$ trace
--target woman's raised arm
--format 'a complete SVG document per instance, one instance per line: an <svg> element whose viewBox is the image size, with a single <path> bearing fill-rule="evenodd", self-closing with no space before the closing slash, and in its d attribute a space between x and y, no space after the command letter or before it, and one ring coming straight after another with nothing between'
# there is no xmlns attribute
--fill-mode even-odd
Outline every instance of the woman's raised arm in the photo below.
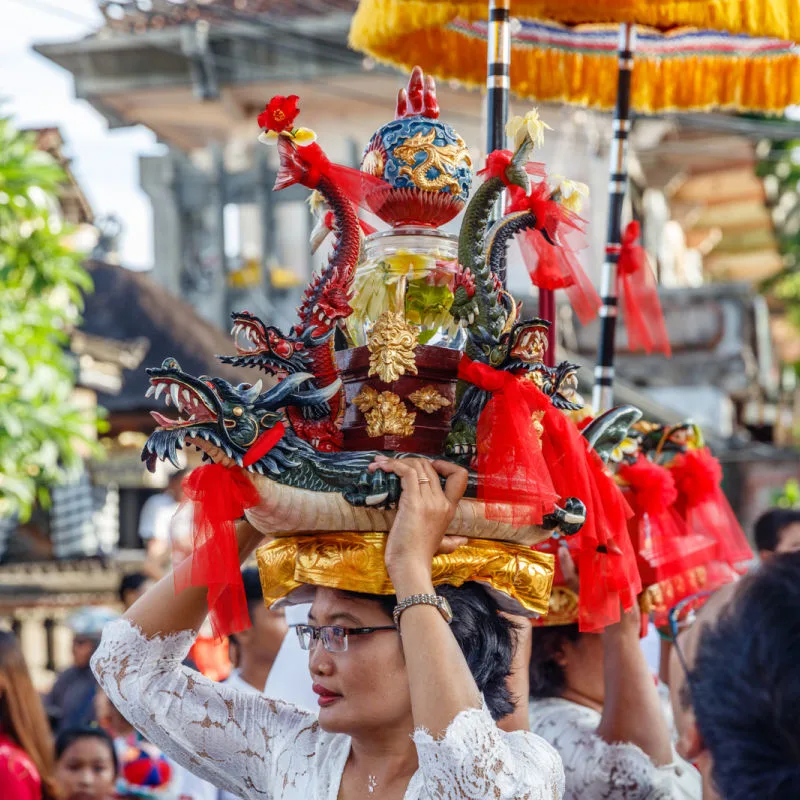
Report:
<svg viewBox="0 0 800 800"><path fill-rule="evenodd" d="M175 584L182 571L189 571L191 567L189 557L176 568L176 574L170 573L163 578L134 603L124 616L146 636L167 635L187 630L198 631L208 613L207 588L190 586L179 593L175 593ZM246 561L264 537L246 521L238 521L235 526L240 563Z"/></svg>
<svg viewBox="0 0 800 800"><path fill-rule="evenodd" d="M385 554L386 567L399 603L415 595L433 595L432 562L436 552L451 551L466 540L445 541L445 531L467 486L467 470L449 462L418 459L392 460L377 457L375 466L396 474L401 480L402 488L397 514L388 539ZM435 737L440 737L459 713L482 706L482 698L462 652L445 619L435 606L419 604L410 606L401 615L399 623L410 687L413 719L416 727L428 730ZM445 488L441 487L439 475L446 477Z"/></svg>
<svg viewBox="0 0 800 800"><path fill-rule="evenodd" d="M271 701L258 694L243 694L209 679L182 664L208 611L205 588L191 587L175 594L172 574L167 576L141 597L122 618L106 626L101 643L92 659L93 673L113 704L143 735L183 767L242 798L266 800L271 797L270 780L286 758L311 756L317 748L317 730L312 728L314 716L285 703ZM236 531L240 560L244 561L263 537L246 523L237 523ZM177 570L190 568L188 558Z"/></svg>

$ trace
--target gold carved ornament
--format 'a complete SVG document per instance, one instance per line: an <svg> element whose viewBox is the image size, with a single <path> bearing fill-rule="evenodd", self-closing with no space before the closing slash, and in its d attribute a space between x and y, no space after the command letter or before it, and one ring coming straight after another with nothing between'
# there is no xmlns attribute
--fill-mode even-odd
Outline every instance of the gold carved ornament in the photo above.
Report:
<svg viewBox="0 0 800 800"><path fill-rule="evenodd" d="M378 392L370 386L364 386L353 401L365 417L367 434L371 438L387 435L395 435L406 437L413 435L416 412L409 412L399 396L389 391Z"/></svg>
<svg viewBox="0 0 800 800"><path fill-rule="evenodd" d="M284 598L303 585L308 585L380 595L395 594L385 566L384 557L386 534L336 532L276 538L257 550L256 555L265 602L268 606ZM554 571L554 556L511 543L481 539L470 539L468 543L456 549L453 553L434 555L432 567L433 585L448 583L458 587L468 581L478 581L507 596L528 613L543 614L547 612Z"/></svg>
<svg viewBox="0 0 800 800"><path fill-rule="evenodd" d="M451 195L458 196L462 190L455 174L460 163L464 162L468 168L472 166L470 153L463 140L458 136L456 144L440 145L435 144L436 132L434 128L426 134L420 132L394 147L392 155L406 163L398 169L398 175L408 176L417 188L427 191L440 191L448 188ZM422 162L417 163L417 154L423 152L425 157ZM430 179L429 175L432 169L438 171L436 177Z"/></svg>
<svg viewBox="0 0 800 800"><path fill-rule="evenodd" d="M417 374L415 359L415 351L418 341L418 331L408 323L402 313L387 310L378 318L368 336L367 346L370 353L368 376L378 376L384 383L391 383L407 372L411 374Z"/></svg>
<svg viewBox="0 0 800 800"><path fill-rule="evenodd" d="M558 585L553 587L549 600L546 616L539 619L536 624L543 627L574 624L578 622L579 602L578 594L568 586Z"/></svg>
<svg viewBox="0 0 800 800"><path fill-rule="evenodd" d="M451 401L439 393L434 386L428 385L408 395L408 399L418 408L427 414L431 414L436 412L443 408L451 405Z"/></svg>
<svg viewBox="0 0 800 800"><path fill-rule="evenodd" d="M683 598L703 590L708 582L708 571L704 565L689 569L685 572L647 587L641 596L640 607L643 612L664 615Z"/></svg>

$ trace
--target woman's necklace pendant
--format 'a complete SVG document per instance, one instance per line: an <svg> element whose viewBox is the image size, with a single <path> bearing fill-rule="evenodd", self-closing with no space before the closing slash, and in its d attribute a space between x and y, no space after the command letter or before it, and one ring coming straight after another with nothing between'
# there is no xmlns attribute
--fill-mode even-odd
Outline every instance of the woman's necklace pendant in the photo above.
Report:
<svg viewBox="0 0 800 800"><path fill-rule="evenodd" d="M368 775L368 792L373 794L377 785L377 779L372 775Z"/></svg>

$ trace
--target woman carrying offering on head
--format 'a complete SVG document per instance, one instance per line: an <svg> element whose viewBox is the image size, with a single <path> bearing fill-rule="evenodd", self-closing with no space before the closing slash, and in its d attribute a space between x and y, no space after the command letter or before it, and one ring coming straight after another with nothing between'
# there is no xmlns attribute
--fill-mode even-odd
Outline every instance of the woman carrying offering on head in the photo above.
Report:
<svg viewBox="0 0 800 800"><path fill-rule="evenodd" d="M301 645L309 651L309 667L320 707L317 715L256 694L242 694L204 678L181 664L208 610L206 589L188 588L175 597L171 578L162 580L133 606L122 619L108 626L92 663L96 676L114 704L146 737L183 766L246 800L318 798L347 800L364 797L452 800L483 797L549 799L562 797L564 776L558 755L543 739L524 730L506 734L494 723L514 708L506 686L515 641L513 625L500 615L495 597L473 581L456 588L443 583L434 589L431 565L437 553L451 553L465 540L443 535L467 486L467 471L448 462L378 457L371 468L396 474L403 485L397 514L385 544L384 565L395 596L363 594L318 585L307 625L297 627ZM250 555L262 536L245 524L238 524L237 540L242 561Z"/></svg>
<svg viewBox="0 0 800 800"><path fill-rule="evenodd" d="M578 617L580 596L578 576L567 545L557 545L559 558L550 614L532 632L530 671L530 728L553 745L563 759L566 781L565 800L701 800L700 774L676 754L655 682L640 646L640 613L637 607L621 615L620 621L607 627L600 633L579 631Z"/></svg>

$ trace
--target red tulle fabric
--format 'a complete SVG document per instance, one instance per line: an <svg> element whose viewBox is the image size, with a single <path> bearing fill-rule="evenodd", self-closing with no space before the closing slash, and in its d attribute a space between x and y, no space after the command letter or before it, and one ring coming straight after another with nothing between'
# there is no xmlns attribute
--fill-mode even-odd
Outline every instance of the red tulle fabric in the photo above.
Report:
<svg viewBox="0 0 800 800"><path fill-rule="evenodd" d="M186 499L193 503L193 549L188 565L184 563L174 570L175 592L180 592L189 587L208 587L209 619L216 637L222 637L249 628L250 622L241 574L234 522L242 516L245 509L257 505L260 496L245 472L236 468L230 469L219 464L208 464L195 469L184 479L183 486Z"/></svg>
<svg viewBox="0 0 800 800"><path fill-rule="evenodd" d="M491 393L491 397L480 416L476 432L478 449L476 469L478 473L478 498L486 503L486 518L503 521L516 526L541 525L545 515L551 513L560 496L554 487L543 453L540 437L532 420L532 411L525 395L523 382L512 373L496 370L463 357L459 367L459 378L470 382Z"/></svg>
<svg viewBox="0 0 800 800"><path fill-rule="evenodd" d="M545 181L534 185L529 197L516 187L511 187L508 211L530 211L537 220L535 229L523 232L518 239L523 259L533 284L537 288L551 291L564 289L575 312L582 324L587 324L596 316L601 305L600 298L580 264L577 253L587 245L584 220L555 200L550 199L550 190Z"/></svg>
<svg viewBox="0 0 800 800"><path fill-rule="evenodd" d="M280 163L274 187L276 191L297 183L315 190L323 176L327 178L356 206L367 211L372 211L383 206L392 191L390 186L381 179L357 169L337 164L329 160L320 146L314 142L304 147L297 147L286 137L280 137L278 141Z"/></svg>
<svg viewBox="0 0 800 800"><path fill-rule="evenodd" d="M631 535L637 552L639 570L644 588L679 576L696 567L703 566L717 557L717 547L715 541L703 535L690 533L685 522L673 505L679 497L673 476L667 468L654 464L640 455L635 464L622 466L616 474L627 484L625 495L635 515L630 522Z"/></svg>
<svg viewBox="0 0 800 800"><path fill-rule="evenodd" d="M678 455L669 466L678 492L676 507L685 521L690 532L713 538L717 545L719 559L739 571L745 569L746 563L753 559L753 553L730 505L721 488L722 471L720 463L707 448L701 448Z"/></svg>
<svg viewBox="0 0 800 800"><path fill-rule="evenodd" d="M494 394L478 422L478 470L479 492L491 501L487 508L487 517L509 522L508 502L522 495L524 502L520 515L535 523L535 514L547 501L550 482L558 498L574 496L583 501L587 510L586 522L582 528L577 566L581 576L580 628L584 631L597 631L619 620L620 608L631 609L641 588L634 552L627 529L627 520L632 512L601 460L574 426L533 383L521 376L505 376L487 365L473 362L463 355L458 377ZM526 459L524 468L520 469L513 462L525 445L513 438L526 419L534 432L525 431L523 442L533 435L540 441L544 467L537 454L530 460L524 453L519 456ZM519 492L519 483L530 472L536 481L524 492ZM510 472L486 473L487 465ZM534 420L541 423L542 433L535 433ZM500 405L493 403L501 393Z"/></svg>
<svg viewBox="0 0 800 800"><path fill-rule="evenodd" d="M671 357L671 347L659 298L655 275L649 264L646 252L640 243L640 227L638 221L631 221L622 236L621 249L617 266L617 292L621 300L629 346L632 351L642 350L647 353L660 352L667 357Z"/></svg>

